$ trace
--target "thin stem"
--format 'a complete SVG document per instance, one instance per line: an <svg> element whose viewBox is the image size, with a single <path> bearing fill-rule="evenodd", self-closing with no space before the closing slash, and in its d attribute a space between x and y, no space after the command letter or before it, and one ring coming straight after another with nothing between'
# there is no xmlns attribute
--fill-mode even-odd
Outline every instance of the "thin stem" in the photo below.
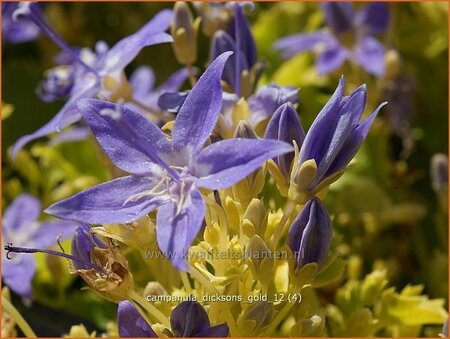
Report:
<svg viewBox="0 0 450 339"><path fill-rule="evenodd" d="M136 302L150 314L154 319L168 328L170 328L170 324L167 316L158 309L151 303L135 291L134 290L130 290L128 296L133 300Z"/></svg>
<svg viewBox="0 0 450 339"><path fill-rule="evenodd" d="M285 211L278 225L271 238L270 239L273 247L275 250L281 237L284 232L285 226L290 217L294 211L296 206L295 202L291 201L289 201Z"/></svg>
<svg viewBox="0 0 450 339"><path fill-rule="evenodd" d="M196 279L208 290L209 290L209 293L219 293L215 286L207 279L195 268L191 266L191 268L189 271L190 274Z"/></svg>
<svg viewBox="0 0 450 339"><path fill-rule="evenodd" d="M192 87L195 86L195 85L197 81L195 74L195 71L193 66L191 65L187 65L189 80L190 84Z"/></svg>
<svg viewBox="0 0 450 339"><path fill-rule="evenodd" d="M182 281L184 287L189 294L193 294L192 288L191 288L189 280L187 275L186 272L180 272L181 281Z"/></svg>
<svg viewBox="0 0 450 339"><path fill-rule="evenodd" d="M17 324L18 326L25 335L26 337L31 338L36 338L37 336L26 321L13 305L8 299L3 297L2 300L2 305L4 309L11 317Z"/></svg>
<svg viewBox="0 0 450 339"><path fill-rule="evenodd" d="M59 34L53 30L46 20L43 14L37 6L30 4L30 18L43 32L51 40L69 56L76 62L80 64L90 72L94 73L98 78L98 73L91 67L82 61L76 53L67 45Z"/></svg>
<svg viewBox="0 0 450 339"><path fill-rule="evenodd" d="M273 332L276 328L281 322L282 320L286 318L286 316L292 308L293 307L295 303L292 303L288 301L287 300L285 304L279 313L277 314L269 328L267 330L266 334L269 336L271 336Z"/></svg>

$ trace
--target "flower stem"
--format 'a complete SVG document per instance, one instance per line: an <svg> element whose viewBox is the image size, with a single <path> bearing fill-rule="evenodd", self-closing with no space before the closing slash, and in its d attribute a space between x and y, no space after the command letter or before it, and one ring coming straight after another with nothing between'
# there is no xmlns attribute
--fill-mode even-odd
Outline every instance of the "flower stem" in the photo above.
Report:
<svg viewBox="0 0 450 339"><path fill-rule="evenodd" d="M284 213L278 225L271 238L270 239L272 245L275 250L277 246L280 239L284 232L285 226L290 217L294 211L296 206L295 202L289 200L288 204Z"/></svg>
<svg viewBox="0 0 450 339"><path fill-rule="evenodd" d="M18 326L25 335L26 337L31 338L35 338L37 337L29 325L26 321L14 306L9 300L3 297L2 300L2 305L4 309L11 317L17 324Z"/></svg>
<svg viewBox="0 0 450 339"><path fill-rule="evenodd" d="M168 328L170 328L168 317L165 315L151 303L149 302L143 297L135 291L134 290L130 290L128 296L133 300L136 302L150 314L154 319Z"/></svg>
<svg viewBox="0 0 450 339"><path fill-rule="evenodd" d="M189 77L189 81L192 87L196 84L197 80L195 75L194 68L192 65L187 65L186 68L187 66Z"/></svg>
<svg viewBox="0 0 450 339"><path fill-rule="evenodd" d="M278 314L277 314L269 328L267 330L266 334L269 336L271 336L273 332L276 328L281 322L282 320L286 318L286 316L295 304L287 301L283 307Z"/></svg>

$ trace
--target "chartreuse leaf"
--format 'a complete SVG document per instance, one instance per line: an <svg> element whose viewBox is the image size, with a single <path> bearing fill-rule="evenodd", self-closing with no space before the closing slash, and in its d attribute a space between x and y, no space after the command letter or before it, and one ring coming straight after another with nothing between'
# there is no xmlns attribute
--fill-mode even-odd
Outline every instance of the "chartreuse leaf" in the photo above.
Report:
<svg viewBox="0 0 450 339"><path fill-rule="evenodd" d="M413 295L411 287L407 287L407 290L403 293L398 294L391 288L383 292L381 303L381 309L379 317L382 323L388 325L404 325L411 326L429 324L442 324L448 316L443 306L445 302L443 299L430 299L426 296L418 295Z"/></svg>

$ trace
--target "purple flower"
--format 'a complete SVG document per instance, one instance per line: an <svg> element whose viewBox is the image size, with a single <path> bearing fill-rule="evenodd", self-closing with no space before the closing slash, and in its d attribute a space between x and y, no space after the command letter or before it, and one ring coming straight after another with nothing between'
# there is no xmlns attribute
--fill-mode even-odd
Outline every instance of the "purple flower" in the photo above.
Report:
<svg viewBox="0 0 450 339"><path fill-rule="evenodd" d="M18 2L2 2L2 32L3 38L7 41L11 43L21 43L31 41L37 39L40 33L38 27L32 22L24 18L14 18L13 15L18 6Z"/></svg>
<svg viewBox="0 0 450 339"><path fill-rule="evenodd" d="M227 337L229 330L226 323L221 324L211 327L207 313L199 303L194 301L184 301L177 306L172 312L170 319L171 330L174 337ZM157 335L131 302L126 300L120 302L118 308L118 320L117 318L119 337L157 337Z"/></svg>
<svg viewBox="0 0 450 339"><path fill-rule="evenodd" d="M383 46L373 35L385 31L389 23L389 11L388 4L384 2L369 3L355 14L352 3L342 2L326 2L322 5L327 25L331 28L331 32L327 30L321 30L316 32L292 35L281 39L275 42L274 48L282 52L283 58L289 58L298 53L313 51L317 52L316 67L319 74L327 74L340 68L346 60L350 60L361 66L365 71L379 77L383 76L385 71L385 50ZM349 48L347 40L350 36L353 42Z"/></svg>
<svg viewBox="0 0 450 339"><path fill-rule="evenodd" d="M297 112L292 103L288 102L278 108L269 122L264 137L267 139L273 139L283 141L292 144L294 140L300 149L301 148L305 135L304 131L299 120ZM286 154L281 155L274 159L285 179L287 184L289 184L292 164L294 157L294 153L291 152Z"/></svg>
<svg viewBox="0 0 450 339"><path fill-rule="evenodd" d="M299 158L294 177L298 178L298 173L305 162L312 159L317 166L317 170L314 176L307 185L306 190L309 192L316 192L317 188L322 189L319 184L329 178L343 170L354 157L368 133L369 129L380 109L386 102L381 103L364 121L359 122L366 104L366 88L364 84L358 88L347 97L343 95L345 84L343 77L341 77L338 87L330 99L317 116L307 133L300 151Z"/></svg>
<svg viewBox="0 0 450 339"><path fill-rule="evenodd" d="M146 66L141 66L134 71L130 77L130 81L129 81L133 91L133 97L140 103L144 105L155 113L162 113L160 105L158 103L161 96L165 94L172 94L179 90L188 77L189 74L187 68L182 68L174 73L162 84L155 88L155 75L152 69ZM140 106L129 102L128 107L138 112L143 111L141 112L145 115L145 113Z"/></svg>
<svg viewBox="0 0 450 339"><path fill-rule="evenodd" d="M168 27L172 18L172 11L167 9L160 12L137 32L121 40L110 48L103 42L97 43L95 53L88 49L75 50L67 45L61 37L52 29L44 15L35 3L21 3L17 11L24 17L34 23L61 48L67 58L71 59L70 63L51 70L47 75L47 80L41 84L40 90L43 98L51 101L57 98L68 96L68 101L58 113L46 124L34 132L20 138L13 147L12 154L13 158L24 145L31 141L60 130L80 120L81 116L76 109L76 102L81 98L99 96L114 101L120 100L127 101L131 99L131 89L125 79L124 68L135 58L142 48L153 45L173 41L169 34L163 33Z"/></svg>
<svg viewBox="0 0 450 339"><path fill-rule="evenodd" d="M248 97L253 91L260 74L261 69L261 65L257 63L257 54L256 45L247 20L243 11L244 4L235 3L233 6L235 12L233 21L229 26L228 31L217 31L213 37L211 46L210 59L213 60L219 55L227 51L235 52L228 61L223 72L222 78L227 84L233 88L238 97Z"/></svg>
<svg viewBox="0 0 450 339"><path fill-rule="evenodd" d="M105 152L117 166L132 175L113 180L97 186L50 206L45 212L64 218L77 220L92 224L127 223L137 220L158 207L156 231L159 247L178 269L187 270L186 252L199 231L203 222L205 207L203 199L198 189L205 188L214 190L229 187L253 172L267 160L293 150L288 144L273 140L230 139L212 144L201 150L213 129L220 113L222 98L220 78L224 65L230 54L229 52L220 56L210 65L189 94L183 104L174 123L170 142L159 128L140 115L128 109L103 101L91 99L82 99L77 106Z"/></svg>
<svg viewBox="0 0 450 339"><path fill-rule="evenodd" d="M313 198L307 202L292 224L289 233L289 245L295 256L295 266L296 270L309 263L316 263L319 265L323 263L327 257L332 235L332 228L330 218L324 206L318 198Z"/></svg>
<svg viewBox="0 0 450 339"><path fill-rule="evenodd" d="M268 118L282 105L286 103L297 104L299 101L298 89L291 86L280 86L274 83L273 83L259 87L257 93L248 99L250 115L250 121L253 126L255 126L260 122Z"/></svg>
<svg viewBox="0 0 450 339"><path fill-rule="evenodd" d="M41 222L37 221L41 210L41 204L37 199L28 194L22 194L14 200L4 213L2 228L2 245L12 243L23 246L47 248L56 244L58 236L62 233L64 239L72 235L75 227L76 223L69 221L59 220L45 221ZM36 270L36 264L35 259L31 256L18 256L10 253L2 256L2 277L5 283L16 293L25 297L30 297L32 292L32 286L31 282ZM11 261L6 259L11 257Z"/></svg>

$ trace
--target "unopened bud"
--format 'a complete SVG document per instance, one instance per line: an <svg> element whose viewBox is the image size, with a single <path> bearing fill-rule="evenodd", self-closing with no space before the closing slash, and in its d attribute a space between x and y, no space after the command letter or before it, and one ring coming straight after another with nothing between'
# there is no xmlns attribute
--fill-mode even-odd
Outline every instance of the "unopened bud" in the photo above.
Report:
<svg viewBox="0 0 450 339"><path fill-rule="evenodd" d="M200 18L198 18L194 21L191 11L188 4L184 2L176 2L174 8L174 20L171 27L171 34L173 38L173 47L176 59L180 63L184 65L193 65L197 59L197 36L200 22Z"/></svg>

